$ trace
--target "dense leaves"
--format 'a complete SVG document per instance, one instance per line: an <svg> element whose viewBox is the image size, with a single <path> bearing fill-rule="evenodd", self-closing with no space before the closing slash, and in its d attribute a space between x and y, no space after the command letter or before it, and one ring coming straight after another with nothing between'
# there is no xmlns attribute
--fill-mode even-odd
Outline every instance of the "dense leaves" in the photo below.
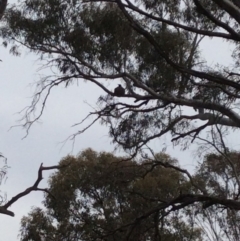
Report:
<svg viewBox="0 0 240 241"><path fill-rule="evenodd" d="M180 189L185 190L188 185L183 175L175 170L164 168L157 164L154 168L150 161L143 161L140 163L133 161L125 161L121 158L105 152L97 153L90 149L86 149L76 158L69 156L63 159L60 164L71 164L66 168L60 170L51 177L49 181L50 186L49 190L51 195L46 196L44 203L46 211L38 208L34 208L28 217L24 217L22 221L21 236L23 240L126 240L167 240L172 241L189 240L202 240L200 229L189 223L187 218L181 212L169 213L165 210L160 209L161 204L164 204L177 197ZM170 164L177 164L177 162L165 154L159 154L158 159Z"/></svg>
<svg viewBox="0 0 240 241"><path fill-rule="evenodd" d="M178 165L178 161L163 153L157 154L154 159L146 159L126 161L124 157L117 157L109 153L104 152L98 153L90 149L81 152L78 157L69 156L61 160L60 165L70 164L67 168L61 169L51 176L49 180L49 194L45 196L44 208L33 208L29 215L23 218L21 224L21 236L22 240L120 240L165 240L169 241L196 240L227 240L238 241L240 236L239 213L235 209L240 209L238 201L233 201L239 193L239 153L231 153L223 159L221 155L209 154L200 164L192 176Z"/></svg>

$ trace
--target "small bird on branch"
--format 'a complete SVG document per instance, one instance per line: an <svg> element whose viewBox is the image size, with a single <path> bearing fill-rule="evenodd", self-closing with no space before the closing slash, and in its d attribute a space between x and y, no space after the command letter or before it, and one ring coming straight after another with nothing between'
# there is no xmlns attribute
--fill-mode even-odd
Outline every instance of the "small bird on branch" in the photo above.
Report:
<svg viewBox="0 0 240 241"><path fill-rule="evenodd" d="M124 96L125 94L125 90L119 83L118 88L117 86L114 90L114 95L118 96L121 97L119 96Z"/></svg>

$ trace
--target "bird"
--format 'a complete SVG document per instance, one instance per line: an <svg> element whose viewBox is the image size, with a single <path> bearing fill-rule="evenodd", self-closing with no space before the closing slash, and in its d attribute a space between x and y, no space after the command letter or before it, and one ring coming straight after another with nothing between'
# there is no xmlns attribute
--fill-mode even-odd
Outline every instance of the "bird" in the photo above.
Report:
<svg viewBox="0 0 240 241"><path fill-rule="evenodd" d="M125 94L125 90L119 83L118 88L117 86L114 90L114 95L119 96L124 96Z"/></svg>
<svg viewBox="0 0 240 241"><path fill-rule="evenodd" d="M195 100L199 100L203 101L203 97L201 93L202 92L199 93L192 97L194 98L191 99ZM194 110L199 112L199 114L204 114L204 108L199 107L201 108L193 107Z"/></svg>

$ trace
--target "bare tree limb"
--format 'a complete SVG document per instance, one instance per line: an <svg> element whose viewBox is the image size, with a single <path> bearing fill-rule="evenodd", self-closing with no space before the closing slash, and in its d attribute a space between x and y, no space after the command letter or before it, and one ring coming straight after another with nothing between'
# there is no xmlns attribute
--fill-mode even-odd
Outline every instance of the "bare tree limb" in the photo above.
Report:
<svg viewBox="0 0 240 241"><path fill-rule="evenodd" d="M15 216L13 212L8 210L9 207L21 198L29 194L30 192L35 191L42 191L47 193L50 194L48 190L46 189L38 188L39 183L40 183L43 178L43 171L49 170L58 169L66 167L67 166L58 165L54 166L44 167L42 162L39 168L38 172L38 176L37 179L33 185L25 190L25 191L19 193L15 196L10 199L7 203L0 207L0 213L11 216Z"/></svg>

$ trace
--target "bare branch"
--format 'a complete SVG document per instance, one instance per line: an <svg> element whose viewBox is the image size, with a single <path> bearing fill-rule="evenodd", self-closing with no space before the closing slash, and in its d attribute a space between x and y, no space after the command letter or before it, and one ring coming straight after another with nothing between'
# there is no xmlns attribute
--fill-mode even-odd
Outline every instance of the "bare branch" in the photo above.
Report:
<svg viewBox="0 0 240 241"><path fill-rule="evenodd" d="M38 187L39 184L43 178L43 171L49 170L58 169L66 167L66 166L60 165L45 167L43 165L43 163L42 163L39 168L38 172L38 176L36 181L35 182L32 186L28 188L24 191L11 198L7 203L0 207L0 213L5 214L10 216L14 216L14 213L8 210L8 208L18 200L23 197L29 194L30 192L35 191L41 191L46 192L49 194L50 194L48 190L39 188Z"/></svg>

